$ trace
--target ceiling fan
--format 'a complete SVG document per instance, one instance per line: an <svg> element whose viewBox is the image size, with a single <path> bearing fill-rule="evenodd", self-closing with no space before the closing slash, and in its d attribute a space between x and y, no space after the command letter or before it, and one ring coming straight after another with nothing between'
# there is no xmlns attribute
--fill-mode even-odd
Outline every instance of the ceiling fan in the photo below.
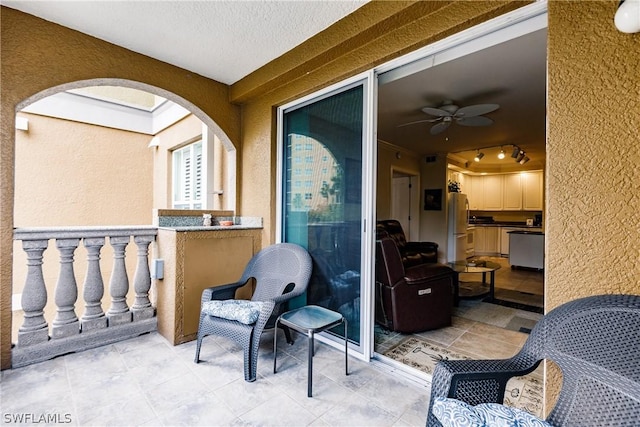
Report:
<svg viewBox="0 0 640 427"><path fill-rule="evenodd" d="M425 107L420 110L425 113L435 118L415 121L399 125L399 127L426 122L439 122L430 128L430 135L439 134L448 128L452 122L465 126L488 126L493 124L493 120L482 115L495 111L499 108L499 104L482 104L472 105L460 108L451 101L445 101L439 108Z"/></svg>

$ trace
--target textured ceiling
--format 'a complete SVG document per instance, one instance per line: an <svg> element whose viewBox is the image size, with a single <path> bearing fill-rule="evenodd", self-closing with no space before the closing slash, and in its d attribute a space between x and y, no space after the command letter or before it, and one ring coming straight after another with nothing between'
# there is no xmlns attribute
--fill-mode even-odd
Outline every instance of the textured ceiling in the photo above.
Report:
<svg viewBox="0 0 640 427"><path fill-rule="evenodd" d="M24 1L1 0L2 5L16 9L177 66L226 84L232 84L331 25L365 4L368 0L229 1L46 1Z"/></svg>

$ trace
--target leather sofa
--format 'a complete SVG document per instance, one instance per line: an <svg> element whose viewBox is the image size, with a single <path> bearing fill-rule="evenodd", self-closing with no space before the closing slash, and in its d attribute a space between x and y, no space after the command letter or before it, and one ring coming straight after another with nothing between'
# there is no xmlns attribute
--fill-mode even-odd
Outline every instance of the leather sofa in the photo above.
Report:
<svg viewBox="0 0 640 427"><path fill-rule="evenodd" d="M376 234L376 238L380 239L384 237L390 237L395 243L400 253L404 266L409 267L426 263L436 263L438 259L438 245L434 242L408 242L406 238L405 234L399 221L394 219L377 220Z"/></svg>
<svg viewBox="0 0 640 427"><path fill-rule="evenodd" d="M376 323L389 330L405 333L413 333L450 326L454 299L454 292L457 286L457 276L451 268L445 265L433 262L413 265L406 268L396 242L390 237L383 237L376 241L376 287L375 292L376 298L375 317Z"/></svg>

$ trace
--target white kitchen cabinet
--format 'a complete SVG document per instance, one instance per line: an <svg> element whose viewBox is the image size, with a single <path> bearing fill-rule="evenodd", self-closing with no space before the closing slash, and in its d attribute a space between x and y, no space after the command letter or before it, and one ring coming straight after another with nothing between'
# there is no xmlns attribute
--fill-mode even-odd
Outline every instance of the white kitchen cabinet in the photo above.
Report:
<svg viewBox="0 0 640 427"><path fill-rule="evenodd" d="M484 201L483 210L503 210L503 175L497 175L488 175L482 176L483 180L484 194Z"/></svg>
<svg viewBox="0 0 640 427"><path fill-rule="evenodd" d="M483 210L484 202L483 204L484 196L484 184L482 176L468 176L465 182L468 183L468 189L469 189L467 194L469 203L469 210Z"/></svg>
<svg viewBox="0 0 640 427"><path fill-rule="evenodd" d="M503 176L503 210L522 210L523 204L523 194L521 182L521 174L516 173L514 174L507 174Z"/></svg>
<svg viewBox="0 0 640 427"><path fill-rule="evenodd" d="M480 227L476 227L474 235L475 255L499 255L501 251L500 248L500 227L484 226Z"/></svg>
<svg viewBox="0 0 640 427"><path fill-rule="evenodd" d="M539 211L543 210L543 196L544 192L543 181L543 174L540 170L535 172L529 172L521 174L522 185L523 203L522 209L525 210Z"/></svg>

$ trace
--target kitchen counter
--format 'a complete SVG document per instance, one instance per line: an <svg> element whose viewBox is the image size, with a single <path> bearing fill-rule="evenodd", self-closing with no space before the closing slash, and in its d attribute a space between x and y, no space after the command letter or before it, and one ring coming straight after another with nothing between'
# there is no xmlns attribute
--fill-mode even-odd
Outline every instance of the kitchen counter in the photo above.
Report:
<svg viewBox="0 0 640 427"><path fill-rule="evenodd" d="M529 234L544 235L544 232L540 231L526 230L513 230L515 231L510 231L507 233L512 234Z"/></svg>
<svg viewBox="0 0 640 427"><path fill-rule="evenodd" d="M544 268L544 232L515 231L508 232L509 238L509 262L512 267L520 267L540 269Z"/></svg>

